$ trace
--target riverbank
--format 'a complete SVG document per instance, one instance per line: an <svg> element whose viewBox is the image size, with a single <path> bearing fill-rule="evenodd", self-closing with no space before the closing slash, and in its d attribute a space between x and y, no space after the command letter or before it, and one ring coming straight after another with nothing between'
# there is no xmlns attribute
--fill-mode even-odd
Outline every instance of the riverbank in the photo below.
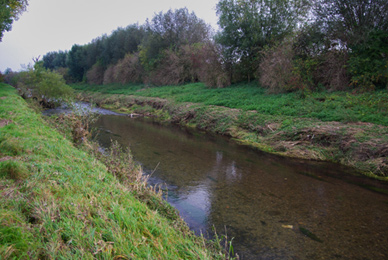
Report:
<svg viewBox="0 0 388 260"><path fill-rule="evenodd" d="M72 142L55 130L38 114L28 107L25 101L17 95L14 88L0 83L0 243L0 259L40 259L44 258L61 259L216 259L225 257L201 237L196 237L176 214L165 213L157 208L153 208L135 197L135 191L112 174L109 169L93 156L82 150L75 147ZM152 200L157 201L162 199L155 195ZM134 166L134 171L140 170Z"/></svg>
<svg viewBox="0 0 388 260"><path fill-rule="evenodd" d="M123 86L119 85L103 86L72 86L79 91L79 99L95 103L99 106L124 113L133 113L156 117L159 121L175 123L184 126L193 127L209 132L228 136L241 143L257 148L266 152L292 157L335 162L352 167L365 175L379 179L388 180L388 124L386 116L388 109L386 91L381 92L361 94L350 94L345 92L329 93L313 93L308 96L301 96L295 93L289 94L268 95L264 91L250 85L234 86L222 89L208 89L201 83L182 86L171 86L150 88L140 85Z"/></svg>

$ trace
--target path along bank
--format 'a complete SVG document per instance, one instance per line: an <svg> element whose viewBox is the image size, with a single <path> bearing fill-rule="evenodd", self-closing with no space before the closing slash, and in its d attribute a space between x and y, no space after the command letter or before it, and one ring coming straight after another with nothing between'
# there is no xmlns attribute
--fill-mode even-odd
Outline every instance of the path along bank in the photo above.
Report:
<svg viewBox="0 0 388 260"><path fill-rule="evenodd" d="M78 148L44 120L41 115L33 111L22 98L17 95L15 89L0 82L0 259L7 259L147 259L216 259L225 257L216 249L212 248L212 243L194 235L176 214L164 212L167 207L157 195L148 199L162 205L158 210L137 199L134 187L123 184L97 158ZM133 171L140 171L135 166Z"/></svg>
<svg viewBox="0 0 388 260"><path fill-rule="evenodd" d="M379 179L388 180L388 126L364 122L350 122L322 121L316 118L306 118L291 116L274 115L239 109L234 109L222 106L207 105L199 103L179 102L169 99L141 96L140 89L136 95L120 94L111 94L102 86L95 86L89 92L87 87L78 92L78 99L96 104L101 107L124 113L134 113L153 117L162 122L167 122L195 128L212 133L228 136L240 143L254 147L267 152L289 157L336 162L348 166L365 175Z"/></svg>

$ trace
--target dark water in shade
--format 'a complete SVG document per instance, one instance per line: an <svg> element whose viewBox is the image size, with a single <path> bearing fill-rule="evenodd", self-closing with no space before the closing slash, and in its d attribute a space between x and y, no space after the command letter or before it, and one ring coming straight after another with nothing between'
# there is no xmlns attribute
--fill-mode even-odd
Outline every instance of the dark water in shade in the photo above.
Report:
<svg viewBox="0 0 388 260"><path fill-rule="evenodd" d="M149 173L155 170L150 181L153 184L163 184L169 202L178 209L182 217L195 232L211 232L214 225L218 233L223 234L226 228L229 240L232 236L234 249L242 259L388 259L388 196L369 189L388 190L388 184L355 176L342 167L334 164L288 159L262 153L234 143L226 139L183 130L177 127L160 125L140 118L135 119L123 116L102 115L97 125L101 129L98 139L102 146L109 146L110 140L117 140L124 146L129 146L135 159L142 164L145 172Z"/></svg>

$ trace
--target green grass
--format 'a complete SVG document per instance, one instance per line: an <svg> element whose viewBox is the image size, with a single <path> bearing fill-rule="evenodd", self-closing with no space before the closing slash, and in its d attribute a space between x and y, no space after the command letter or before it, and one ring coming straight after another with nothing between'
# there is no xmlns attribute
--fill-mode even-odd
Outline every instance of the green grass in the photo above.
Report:
<svg viewBox="0 0 388 260"><path fill-rule="evenodd" d="M157 209L152 210L134 197L133 192L110 173L104 165L85 152L76 148L70 141L54 130L20 98L12 87L0 83L0 122L4 122L0 130L0 259L211 259L223 256L221 254L206 248L202 239L194 236L189 230L170 218L168 219L159 214Z"/></svg>
<svg viewBox="0 0 388 260"><path fill-rule="evenodd" d="M77 90L96 92L100 92L104 94L119 94L149 97L156 97L168 99L177 102L189 102L220 106L245 110L255 110L260 113L276 116L287 116L318 119L324 121L355 122L359 121L366 122L388 126L388 90L383 90L369 93L353 94L344 91L340 92L315 92L302 99L299 93L274 94L267 94L266 90L257 86L257 83L250 83L233 85L229 87L219 89L209 88L201 83L178 86L147 87L143 85L107 85L101 86L79 85L73 85L72 87Z"/></svg>

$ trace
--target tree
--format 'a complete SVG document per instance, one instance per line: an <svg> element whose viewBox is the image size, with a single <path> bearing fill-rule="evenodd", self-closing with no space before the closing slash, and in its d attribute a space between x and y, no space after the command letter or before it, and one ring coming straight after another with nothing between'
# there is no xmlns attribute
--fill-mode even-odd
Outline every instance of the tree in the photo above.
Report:
<svg viewBox="0 0 388 260"><path fill-rule="evenodd" d="M329 35L333 41L339 41L347 47L359 44L368 40L370 33L377 30L380 31L388 31L388 1L384 0L315 0L314 9L314 13L316 21L324 32Z"/></svg>
<svg viewBox="0 0 388 260"><path fill-rule="evenodd" d="M337 48L345 49L349 54L349 58L348 67L352 77L351 82L352 86L359 87L366 89L373 89L377 86L387 87L388 83L388 51L387 47L388 41L388 0L316 0L314 7L314 14L316 18L316 22L323 33L327 35L332 45L337 45Z"/></svg>
<svg viewBox="0 0 388 260"><path fill-rule="evenodd" d="M298 25L307 12L309 6L306 1L302 0L221 0L217 5L217 14L219 17L219 24L222 32L217 35L217 42L224 46L224 54L229 62L237 66L241 73L245 75L245 79L251 79L255 70L255 62L258 57L259 51L268 44L275 41L279 41L286 35L293 31Z"/></svg>
<svg viewBox="0 0 388 260"><path fill-rule="evenodd" d="M66 67L66 62L68 53L63 51L59 51L57 52L50 52L44 55L42 61L43 59L43 67L47 68L45 69L55 70Z"/></svg>
<svg viewBox="0 0 388 260"><path fill-rule="evenodd" d="M145 68L148 70L154 69L158 62L168 49L174 52L179 51L180 47L184 45L191 45L197 43L202 43L210 40L210 27L201 19L196 16L194 12L190 13L187 8L182 8L174 11L170 10L163 14L162 12L154 16L151 21L147 21L145 26L146 30L146 36L141 45L140 57Z"/></svg>
<svg viewBox="0 0 388 260"><path fill-rule="evenodd" d="M70 51L69 51L66 63L68 68L69 68L69 73L70 75L73 79L74 80L78 82L82 81L87 70L85 62L86 60L86 55L85 46L75 45L73 45Z"/></svg>
<svg viewBox="0 0 388 260"><path fill-rule="evenodd" d="M13 21L18 19L21 13L25 11L28 4L28 0L1 0L0 3L0 41L1 43L3 37L3 33L6 31L10 31L12 29L12 25Z"/></svg>

